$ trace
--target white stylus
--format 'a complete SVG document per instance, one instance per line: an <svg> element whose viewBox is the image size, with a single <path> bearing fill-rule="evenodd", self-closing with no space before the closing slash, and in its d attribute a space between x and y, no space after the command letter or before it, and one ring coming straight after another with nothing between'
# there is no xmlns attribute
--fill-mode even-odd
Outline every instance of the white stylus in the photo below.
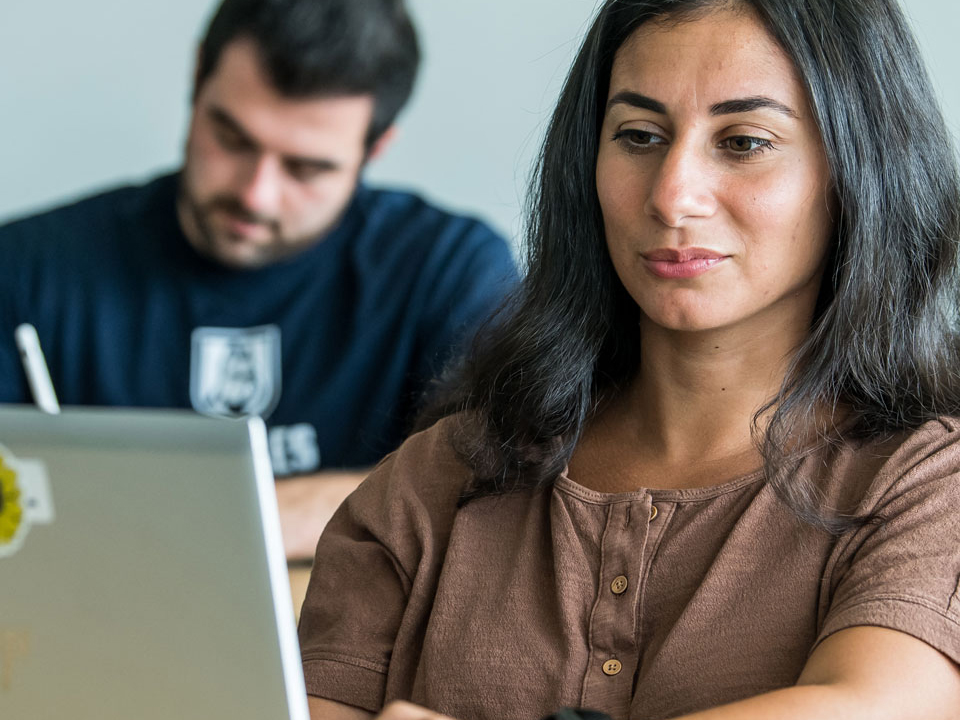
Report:
<svg viewBox="0 0 960 720"><path fill-rule="evenodd" d="M51 414L60 414L60 408L36 330L33 325L25 323L18 326L15 330L15 339L28 382L36 404L42 411Z"/></svg>

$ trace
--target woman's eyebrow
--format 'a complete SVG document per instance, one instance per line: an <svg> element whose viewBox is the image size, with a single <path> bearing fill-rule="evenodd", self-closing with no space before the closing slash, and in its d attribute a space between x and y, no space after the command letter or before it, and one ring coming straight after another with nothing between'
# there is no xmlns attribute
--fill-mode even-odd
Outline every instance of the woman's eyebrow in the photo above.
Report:
<svg viewBox="0 0 960 720"><path fill-rule="evenodd" d="M774 99L763 96L749 97L729 100L714 104L710 108L710 115L720 115L744 113L760 109L770 109L792 118L798 118L797 113L786 105ZM667 111L666 106L659 101L639 93L631 91L622 91L617 93L608 101L607 110L618 104L624 104L656 113L666 115Z"/></svg>
<svg viewBox="0 0 960 720"><path fill-rule="evenodd" d="M797 113L786 105L776 100L762 96L755 96L746 98L723 101L710 107L711 115L720 115L750 112L759 109L770 109L792 118L798 118Z"/></svg>
<svg viewBox="0 0 960 720"><path fill-rule="evenodd" d="M665 105L658 101L636 92L628 91L621 91L616 94L608 101L607 110L618 104L624 104L641 109L645 109L660 114L667 114Z"/></svg>

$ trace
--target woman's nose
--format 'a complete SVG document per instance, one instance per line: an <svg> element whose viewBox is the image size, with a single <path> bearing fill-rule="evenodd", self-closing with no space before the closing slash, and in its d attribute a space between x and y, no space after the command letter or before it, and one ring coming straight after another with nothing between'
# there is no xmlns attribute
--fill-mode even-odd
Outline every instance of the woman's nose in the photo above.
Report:
<svg viewBox="0 0 960 720"><path fill-rule="evenodd" d="M676 142L667 150L660 165L655 169L644 206L645 212L670 227L680 227L686 220L709 217L716 211L716 202L713 189L714 175L710 157L700 149Z"/></svg>

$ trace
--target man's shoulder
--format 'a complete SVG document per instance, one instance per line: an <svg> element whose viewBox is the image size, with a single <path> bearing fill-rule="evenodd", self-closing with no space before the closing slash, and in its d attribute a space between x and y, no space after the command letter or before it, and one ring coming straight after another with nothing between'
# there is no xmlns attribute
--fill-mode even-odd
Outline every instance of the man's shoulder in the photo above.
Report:
<svg viewBox="0 0 960 720"><path fill-rule="evenodd" d="M344 240L349 246L352 260L357 270L367 277L390 277L395 284L410 282L433 284L443 278L455 278L480 274L485 277L514 278L516 273L512 250L506 239L486 223L472 215L452 211L409 191L364 185L359 188L352 210L343 224Z"/></svg>
<svg viewBox="0 0 960 720"><path fill-rule="evenodd" d="M419 238L428 243L440 242L444 237L470 235L485 242L505 243L503 236L477 216L448 209L412 191L395 188L362 185L357 192L356 207L363 218L364 230L371 234L386 233L392 237L403 236L412 241Z"/></svg>
<svg viewBox="0 0 960 720"><path fill-rule="evenodd" d="M60 243L71 238L80 239L94 234L98 236L124 218L137 216L149 211L159 198L173 197L175 185L175 174L162 176L140 185L129 184L95 192L52 208L15 218L0 226L0 242L28 241L32 243L54 242Z"/></svg>

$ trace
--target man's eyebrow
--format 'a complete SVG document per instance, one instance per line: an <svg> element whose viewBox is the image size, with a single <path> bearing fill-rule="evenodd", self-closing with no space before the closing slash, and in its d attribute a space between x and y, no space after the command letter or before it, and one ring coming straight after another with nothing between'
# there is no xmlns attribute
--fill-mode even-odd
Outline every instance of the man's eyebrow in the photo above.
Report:
<svg viewBox="0 0 960 720"><path fill-rule="evenodd" d="M297 165L319 171L334 171L340 169L341 164L334 160L326 158L314 158L295 156L284 156L284 161L289 165Z"/></svg>
<svg viewBox="0 0 960 720"><path fill-rule="evenodd" d="M244 142L255 148L259 148L261 146L231 114L219 106L210 107L209 114L214 121L225 126L242 138ZM289 155L283 157L284 163L309 167L318 171L329 171L338 170L341 164L333 159Z"/></svg>
<svg viewBox="0 0 960 720"><path fill-rule="evenodd" d="M724 101L710 106L710 113L715 116L720 115L744 113L760 109L770 109L793 118L799 118L796 112L784 104L771 98L760 96L755 96ZM645 109L658 114L667 115L666 106L661 102L642 94L630 91L621 91L614 95L608 102L607 106L608 110L615 105L624 104L641 109Z"/></svg>
<svg viewBox="0 0 960 720"><path fill-rule="evenodd" d="M241 136L243 140L253 146L258 146L258 144L239 122L232 117L227 111L217 106L214 106L209 109L209 116L216 122L227 127L233 132Z"/></svg>

